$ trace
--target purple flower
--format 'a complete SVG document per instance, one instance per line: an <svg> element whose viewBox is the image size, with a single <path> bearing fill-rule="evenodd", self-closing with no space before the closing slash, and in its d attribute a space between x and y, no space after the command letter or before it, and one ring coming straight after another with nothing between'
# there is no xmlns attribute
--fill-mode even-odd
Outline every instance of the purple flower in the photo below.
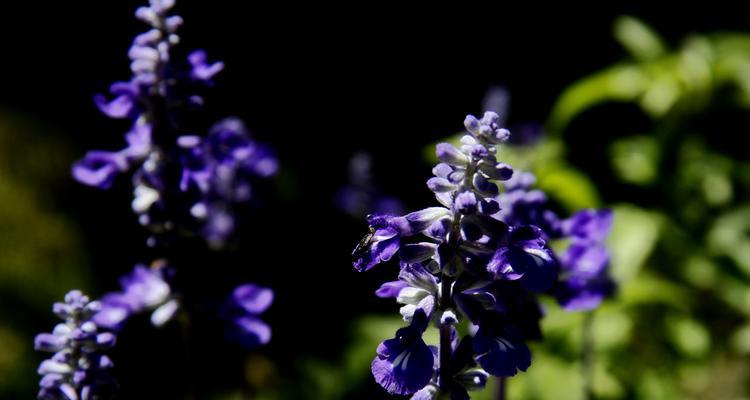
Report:
<svg viewBox="0 0 750 400"><path fill-rule="evenodd" d="M191 216L202 224L201 233L212 247L222 247L236 228L236 209L242 204L250 201L253 194L253 184L256 179L271 177L278 169L278 162L272 153L266 146L252 140L244 124L238 118L228 118L219 122L212 127L207 138L203 139L197 136L183 136L177 139L182 151L182 174L179 190L191 194L194 199L190 209Z"/></svg>
<svg viewBox="0 0 750 400"><path fill-rule="evenodd" d="M115 152L99 151L95 150L87 153L84 158L75 163L72 168L72 174L75 179L84 184L102 189L107 189L112 186L115 178L118 174L128 168L127 158L120 152Z"/></svg>
<svg viewBox="0 0 750 400"><path fill-rule="evenodd" d="M148 310L152 310L151 321L156 326L160 326L171 320L178 308L179 302L173 298L169 284L165 281L164 277L167 267L148 268L142 265L136 265L132 273L121 278L120 283L123 291L108 293L101 300L102 305L100 310L93 316L93 320L100 326L116 330L120 330L130 316Z"/></svg>
<svg viewBox="0 0 750 400"><path fill-rule="evenodd" d="M399 251L401 238L410 236L427 230L431 225L442 217L448 215L449 211L441 207L433 207L408 214L402 217L387 215L368 215L368 222L370 226L370 232L353 251L352 255L354 268L360 271L365 271L382 262L388 261Z"/></svg>
<svg viewBox="0 0 750 400"><path fill-rule="evenodd" d="M398 330L394 338L383 341L377 348L377 355L372 363L371 368L376 381L389 393L403 395L415 393L426 386L430 381L433 375L435 359L432 349L423 342L422 335L427 326L428 320L423 311L419 310L415 314L410 325Z"/></svg>
<svg viewBox="0 0 750 400"><path fill-rule="evenodd" d="M548 290L553 284L557 277L557 265L543 238L543 232L538 228L531 226L522 226L517 228L513 228L509 234L507 246L502 247L496 251L487 267L489 271L497 277L502 277L513 280L520 279L523 286L529 290L539 292Z"/></svg>
<svg viewBox="0 0 750 400"><path fill-rule="evenodd" d="M267 344L271 338L271 328L264 322L257 317L267 310L273 302L274 294L271 289L262 287L254 284L244 284L235 288L228 300L227 312L225 317L228 324L227 333L229 337L240 344L244 347L250 349L258 346Z"/></svg>
<svg viewBox="0 0 750 400"><path fill-rule="evenodd" d="M418 309L429 318L433 315L439 290L439 283L435 276L430 273L419 263L403 265L398 278L406 285L396 294L397 302L404 305L400 311L405 321L411 321Z"/></svg>
<svg viewBox="0 0 750 400"><path fill-rule="evenodd" d="M501 208L494 216L510 225L532 225L541 229L547 239L556 239L563 235L560 221L556 214L550 210L547 197L541 190L531 190L531 186L537 181L534 175L527 172L521 172L505 182L506 191L496 198Z"/></svg>
<svg viewBox="0 0 750 400"><path fill-rule="evenodd" d="M115 345L115 335L108 332L99 332L97 324L90 319L100 308L102 304L97 301L91 301L77 289L66 294L64 303L54 303L53 312L65 322L56 325L52 333L42 333L35 337L35 350L54 353L51 358L42 362L37 371L42 376L38 399L67 399L112 398L116 384L110 373L113 363L104 353Z"/></svg>
<svg viewBox="0 0 750 400"><path fill-rule="evenodd" d="M138 111L138 102L139 90L138 86L131 82L116 82L110 86L110 93L115 97L109 101L104 95L99 94L94 97L94 102L102 113L111 118L117 119L132 118L136 116Z"/></svg>
<svg viewBox="0 0 750 400"><path fill-rule="evenodd" d="M488 112L480 119L468 115L464 123L468 133L462 138L460 148L446 143L437 145L437 155L441 163L435 166L427 185L443 207L434 207L403 216L375 215L368 218L370 231L353 252L355 269L363 271L398 254L401 268L398 281L386 282L376 292L377 296L395 298L402 306L400 313L411 325L398 331L397 337L382 343L372 369L375 380L389 392L395 394L414 394L413 399L434 399L446 393L455 399L469 399L467 391L484 387L489 373L501 376L510 376L530 366L530 353L524 341L540 338L539 328L540 308L533 293L549 290L557 279L559 266L547 244L548 235L537 226L518 222L533 217L525 215L504 220L500 208L498 182L512 181L513 167L496 160L497 146L508 138L509 132L499 126L499 115ZM439 328L442 348L436 361L430 357L430 351L420 337L428 324L425 319ZM475 336L465 336L459 346L454 325L468 319L477 328ZM543 202L535 206L541 210Z"/></svg>
<svg viewBox="0 0 750 400"><path fill-rule="evenodd" d="M571 237L571 244L561 258L561 280L554 290L559 303L568 311L579 311L590 310L597 307L603 300L614 292L615 288L614 282L608 274L609 254L602 242L608 234L612 224L613 217L610 210L585 210L578 213L563 223L563 229Z"/></svg>
<svg viewBox="0 0 750 400"><path fill-rule="evenodd" d="M506 377L515 375L518 370L525 371L531 365L531 354L523 339L520 330L498 318L493 313L485 313L473 340L473 347L477 355L476 359L485 371L492 375Z"/></svg>
<svg viewBox="0 0 750 400"><path fill-rule="evenodd" d="M201 81L209 81L217 74L223 70L224 66L223 62L208 63L208 58L206 52L203 50L196 50L189 54L188 60L192 67L191 74L191 78Z"/></svg>
<svg viewBox="0 0 750 400"><path fill-rule="evenodd" d="M375 292L376 296L383 298L396 298L402 289L408 287L407 283L400 280L383 283L379 289Z"/></svg>
<svg viewBox="0 0 750 400"><path fill-rule="evenodd" d="M212 85L212 80L223 68L223 62L209 62L204 50L193 51L188 57L189 67L172 61L170 52L179 41L176 31L182 23L180 16L170 15L174 2L151 0L149 5L136 10L136 17L150 26L150 30L137 36L128 52L132 74L131 80L113 83L110 88L111 97L97 95L94 100L99 109L110 118L131 120L132 128L124 135L128 146L118 151L91 151L73 166L73 175L80 183L105 189L111 187L117 174L132 174L134 191L133 209L142 225L150 229L149 245L154 246L170 235L193 231L203 236L211 247L220 248L227 242L239 225L239 208L250 201L253 193L253 179L271 177L278 169L278 162L268 147L251 139L243 123L234 117L221 120L211 127L206 135L185 134L205 129L185 126L185 115L203 102L198 92ZM173 170L183 170L180 182L174 180Z"/></svg>
<svg viewBox="0 0 750 400"><path fill-rule="evenodd" d="M609 258L607 250L602 245L593 245L589 246L578 244L572 244L563 255L561 261L563 278L554 291L559 303L568 311L581 311L594 309L607 297L613 293L615 285L607 273L607 268L609 264Z"/></svg>
<svg viewBox="0 0 750 400"><path fill-rule="evenodd" d="M531 174L523 171L505 183L506 192L497 197L502 209L494 216L509 224L529 225L538 227L542 233L542 237L548 240L565 238L570 241L568 248L557 258L560 262L559 278L550 291L565 309L571 311L590 310L597 307L603 299L612 295L615 289L615 283L608 274L609 254L603 243L607 236L612 224L613 216L610 210L583 210L563 221L551 210L546 197L541 191L530 189L537 179ZM502 257L495 257L493 266L499 273L503 262ZM542 285L536 285L537 289L548 290L550 284L545 280Z"/></svg>
<svg viewBox="0 0 750 400"><path fill-rule="evenodd" d="M611 210L584 210L577 213L563 223L563 230L565 234L576 240L595 242L601 242L605 240L611 228L613 221L613 215Z"/></svg>

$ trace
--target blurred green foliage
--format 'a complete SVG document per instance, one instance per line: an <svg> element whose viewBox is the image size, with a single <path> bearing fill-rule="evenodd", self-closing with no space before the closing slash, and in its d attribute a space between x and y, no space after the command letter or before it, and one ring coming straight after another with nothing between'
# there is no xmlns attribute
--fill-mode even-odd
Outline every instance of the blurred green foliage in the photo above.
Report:
<svg viewBox="0 0 750 400"><path fill-rule="evenodd" d="M26 398L36 385L36 368L40 357L33 351L33 337L37 332L40 320L48 330L52 325L51 303L62 297L68 288L86 288L87 280L85 271L86 261L81 251L81 240L75 226L52 201L54 197L46 194L59 186L60 181L68 178L69 153L63 144L53 139L49 128L20 114L0 111L0 349L0 398Z"/></svg>
<svg viewBox="0 0 750 400"><path fill-rule="evenodd" d="M538 176L543 187L550 170L565 164L565 144L577 134L570 124L594 117L600 108L613 103L629 103L637 106L650 121L650 128L612 136L601 142L608 148L594 148L587 151L609 154L598 179L620 189L614 199L615 223L609 242L612 252L612 272L619 285L619 295L594 313L591 327L593 372L589 377L593 399L740 399L750 393L747 356L750 352L750 214L747 195L750 191L747 160L731 157L709 143L711 128L699 127L692 122L723 109L746 112L750 104L750 35L725 33L689 36L677 49L669 49L652 29L632 17L623 17L615 22L614 34L631 57L573 84L561 94L546 124L548 136L539 147L559 146L554 156L527 164ZM544 321L546 340L535 349L536 362L527 374L512 381L510 399L585 399L582 361L584 316L562 312L552 304ZM580 198L598 198L590 194L597 184L573 168L575 179L565 181L567 193L579 193ZM573 202L553 190L549 194L568 210ZM644 201L621 194L630 191L645 193ZM568 390L561 393L538 389L563 386ZM596 126L601 135L607 135L608 126Z"/></svg>
<svg viewBox="0 0 750 400"><path fill-rule="evenodd" d="M714 146L712 127L694 123L724 110L747 114L750 104L750 35L729 33L689 36L673 50L649 27L633 17L622 17L614 23L614 35L630 56L571 85L560 95L546 123L546 137L535 145L523 147L503 146L498 157L518 169L534 171L539 185L561 209L571 212L584 207L612 207L616 220L608 243L612 252L612 273L619 285L617 296L590 315L564 312L550 301L543 323L545 340L533 347L534 362L528 372L510 380L508 399L745 399L750 393L750 204L750 162ZM624 133L596 119L597 114L613 104L631 104L641 111L648 126ZM602 135L601 140L590 140L589 154L606 154L591 176L584 173L568 155L568 142L588 142L573 128L588 120L586 135ZM610 189L606 205L598 188ZM425 156L434 161L433 145ZM737 126L738 135L747 128Z"/></svg>

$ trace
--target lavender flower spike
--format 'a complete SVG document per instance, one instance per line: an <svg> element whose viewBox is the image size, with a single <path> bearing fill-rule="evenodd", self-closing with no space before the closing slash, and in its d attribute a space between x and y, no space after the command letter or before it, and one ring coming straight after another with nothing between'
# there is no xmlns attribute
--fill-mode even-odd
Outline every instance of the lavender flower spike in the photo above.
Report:
<svg viewBox="0 0 750 400"><path fill-rule="evenodd" d="M66 294L64 303L54 303L53 312L64 321L56 326L52 333L43 333L36 336L34 349L55 354L40 364L38 371L42 376L38 398L45 400L70 399L108 399L113 397L116 384L110 373L113 363L104 353L115 345L115 336L108 332L99 332L98 327L90 318L101 309L101 302L91 300L76 289Z"/></svg>
<svg viewBox="0 0 750 400"><path fill-rule="evenodd" d="M111 118L129 120L130 128L125 135L126 147L117 151L90 151L72 167L73 178L84 184L102 189L110 189L118 175L131 174L134 195L132 208L140 223L153 234L147 241L151 248L165 242L175 234L201 235L212 248L222 248L238 227L245 205L254 199L255 180L269 178L278 170L278 162L269 148L253 140L242 122L235 118L223 119L208 129L204 126L187 126L190 120L187 116L203 105L202 93L213 85L213 80L224 68L224 63L211 61L204 50L195 50L189 53L187 64L172 59L172 50L180 41L177 31L183 21L181 17L171 14L175 1L150 0L149 5L137 9L135 17L149 25L150 30L135 37L128 53L132 75L129 80L112 84L110 90L111 98L100 94L93 99L101 112ZM194 133L207 131L205 135Z"/></svg>
<svg viewBox="0 0 750 400"><path fill-rule="evenodd" d="M498 125L499 115L489 111L480 119L468 115L464 122L467 131L459 148L443 142L437 146L437 157L442 162L435 167L427 185L441 205L402 216L376 215L368 216L369 232L353 252L353 267L362 272L397 255L401 265L399 281L385 283L377 292L377 296L394 298L403 305L401 313L408 326L399 330L394 339L383 341L371 368L375 379L389 394L412 395L414 399L435 399L446 394L457 399L468 398L467 390L481 390L489 375L511 376L530 367L531 355L524 341L537 338L539 308L533 293L548 291L556 281L559 268L547 244L547 237L542 229L529 224L501 220L498 216L500 190L496 181L506 181L513 176L512 167L496 160L497 146L509 138L509 132ZM440 347L434 354L422 339L422 334L432 324L439 330ZM455 326L462 321L468 321L477 327L475 334L465 336L459 346Z"/></svg>

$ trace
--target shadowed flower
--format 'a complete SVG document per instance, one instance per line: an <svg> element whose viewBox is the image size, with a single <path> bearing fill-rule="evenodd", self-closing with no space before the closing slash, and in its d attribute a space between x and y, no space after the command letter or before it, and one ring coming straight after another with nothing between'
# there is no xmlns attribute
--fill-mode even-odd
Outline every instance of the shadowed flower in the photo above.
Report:
<svg viewBox="0 0 750 400"><path fill-rule="evenodd" d="M273 302L274 294L271 289L252 284L244 284L235 288L228 300L225 312L225 319L227 323L227 336L247 349L267 344L271 338L271 327L257 317L267 310Z"/></svg>
<svg viewBox="0 0 750 400"><path fill-rule="evenodd" d="M166 266L159 266L155 268L148 268L142 265L136 265L132 273L121 278L120 283L123 291L108 293L101 300L101 310L93 316L93 320L100 326L117 330L121 329L130 316L148 310L152 310L151 321L156 326L160 326L171 320L179 307L178 301L171 296L171 288L164 278L167 268Z"/></svg>
<svg viewBox="0 0 750 400"><path fill-rule="evenodd" d="M554 290L559 303L568 311L581 311L594 309L607 297L612 295L615 289L615 283L608 274L609 260L609 253L603 243L607 236L611 227L613 217L610 210L583 210L563 223L563 229L571 237L571 244L561 257L561 280Z"/></svg>
<svg viewBox="0 0 750 400"><path fill-rule="evenodd" d="M482 319L473 340L473 347L477 355L476 358L478 362L486 372L492 375L506 377L515 375L518 370L525 371L531 365L531 354L523 339L521 332L515 327L507 323L490 312L486 312Z"/></svg>
<svg viewBox="0 0 750 400"><path fill-rule="evenodd" d="M427 326L428 320L423 311L417 309L410 325L398 330L395 337L384 341L378 346L377 355L372 363L371 368L376 381L389 393L402 395L415 393L426 386L432 377L435 361L433 350L423 342L422 335Z"/></svg>
<svg viewBox="0 0 750 400"><path fill-rule="evenodd" d="M487 268L492 273L497 277L502 277L513 280L519 279L524 287L531 291L540 292L548 290L553 284L557 277L557 264L552 255L550 250L545 247L542 230L533 226L524 226L510 230L507 246L500 248L493 256Z"/></svg>
<svg viewBox="0 0 750 400"><path fill-rule="evenodd" d="M56 325L52 333L42 333L35 337L35 350L54 353L51 358L42 362L37 371L42 376L38 398L43 400L72 399L108 399L113 397L116 384L110 373L113 363L104 353L115 345L115 336L108 332L99 332L97 324L90 319L101 307L101 302L91 301L77 289L66 294L64 303L54 303L53 312L65 322Z"/></svg>
<svg viewBox="0 0 750 400"><path fill-rule="evenodd" d="M187 133L205 129L185 126L185 115L204 103L199 93L212 85L212 80L224 67L223 62L209 62L205 50L195 50L188 55L188 66L172 61L170 52L179 42L177 31L183 19L170 13L175 2L151 0L149 6L137 8L136 17L152 28L135 38L128 52L132 74L130 81L113 83L110 88L111 99L99 94L93 99L101 112L112 118L130 120L131 130L124 135L128 146L118 151L90 151L71 168L74 178L83 184L103 189L111 188L118 174L131 174L134 197L132 207L140 223L152 233L147 242L152 248L164 242L171 235L195 232L202 235L212 248L222 248L239 225L239 207L251 199L253 179L270 177L278 170L278 161L267 147L251 139L242 122L236 118L228 118L215 123L204 137ZM171 171L182 170L179 182Z"/></svg>
<svg viewBox="0 0 750 400"><path fill-rule="evenodd" d="M375 380L391 394L414 394L413 399L436 399L448 394L454 399L469 399L468 391L484 387L489 373L499 376L511 376L530 367L531 355L524 341L539 338L540 307L531 291L540 292L550 289L557 279L558 264L547 244L548 235L540 228L529 223L527 216L515 218L501 212L499 182L509 181L513 175L512 167L496 160L497 146L508 139L510 133L499 125L499 115L488 111L480 120L468 115L464 122L467 131L459 147L446 143L437 144L438 161L427 184L441 205L403 216L375 215L368 218L370 231L353 252L354 268L363 271L398 254L401 268L398 281L385 282L376 292L377 296L394 298L403 306L400 311L409 326L398 331L396 338L382 342L372 368ZM433 361L429 347L421 339L429 321L439 329L441 349ZM466 319L477 328L474 336L468 335L458 344L455 325Z"/></svg>

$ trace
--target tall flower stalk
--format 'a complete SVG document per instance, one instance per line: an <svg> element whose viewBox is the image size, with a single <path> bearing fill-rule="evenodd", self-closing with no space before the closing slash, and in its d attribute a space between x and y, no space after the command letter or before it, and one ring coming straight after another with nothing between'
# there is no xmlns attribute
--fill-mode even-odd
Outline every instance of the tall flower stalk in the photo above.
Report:
<svg viewBox="0 0 750 400"><path fill-rule="evenodd" d="M206 128L193 125L190 117L204 106L203 92L213 86L213 78L225 68L223 62L209 62L205 50L196 50L189 53L186 60L176 60L173 55L174 47L181 41L176 31L183 22L181 17L170 14L175 0L151 0L150 5L136 10L136 17L150 26L148 31L136 36L128 53L132 75L129 81L117 82L110 86L111 99L101 94L95 97L96 104L103 113L111 118L129 120L130 128L125 135L126 147L118 151L90 151L72 167L73 176L81 183L103 189L111 187L118 175L130 173L133 184L132 208L141 224L151 233L148 243L150 247L163 246L185 235L196 234L203 237L213 248L222 248L231 237L246 207L254 197L253 182L274 175L279 165L268 147L253 140L242 121L234 117L221 120L208 129L207 136L193 133Z"/></svg>
<svg viewBox="0 0 750 400"><path fill-rule="evenodd" d="M276 174L278 162L269 148L253 139L243 122L235 117L224 118L209 127L196 124L193 115L205 105L202 93L213 86L213 78L225 68L223 62L210 62L204 50L191 51L184 60L175 57L175 48L181 40L177 33L184 20L171 12L176 0L150 0L148 5L137 9L134 16L149 25L149 30L136 36L128 52L132 74L131 79L111 84L110 96L96 95L94 100L98 108L109 118L127 120L130 126L124 136L126 147L116 151L92 150L72 166L72 176L82 184L106 190L114 185L118 176L129 175L133 189L132 210L149 235L146 243L157 257L147 265L137 265L131 273L121 278L121 290L106 294L100 301L91 302L75 290L66 297L66 303L55 307L56 312L67 321L52 333L37 337L37 349L45 351L58 351L51 361L45 361L40 368L43 377L40 398L94 399L109 398L113 391L95 395L95 389L103 385L88 384L89 380L112 365L105 356L89 360L98 350L114 346L114 334L105 333L90 337L99 329L114 331L122 330L131 316L149 311L153 325L162 326L171 320L188 300L174 278L179 269L170 260L171 251L195 237L201 238L213 250L223 249L229 244L257 198L255 183ZM271 289L246 283L238 286L223 300L211 300L219 306L210 308L226 331L226 336L244 347L251 348L270 342L271 328L258 317L273 303L274 294Z"/></svg>
<svg viewBox="0 0 750 400"><path fill-rule="evenodd" d="M175 0L150 0L150 5L136 9L135 16L150 26L148 31L136 36L128 53L132 75L129 81L115 83L110 87L111 98L101 95L95 96L95 103L104 114L112 118L129 120L130 130L124 135L128 146L118 151L90 151L72 167L72 174L81 183L102 189L110 188L118 175L130 174L134 193L132 208L141 223L149 232L148 245L163 255L152 262L149 267L136 266L131 275L121 279L122 291L108 294L102 299L103 308L95 317L99 323L112 329L120 329L130 315L144 311L152 311L152 321L157 327L167 322L178 310L180 297L171 287L171 277L175 272L174 266L170 266L167 249L194 236L202 237L212 249L221 249L230 241L256 196L254 186L257 180L271 176L278 170L278 162L267 146L252 139L244 123L236 117L224 118L209 127L206 135L191 133L201 129L188 118L205 104L201 93L212 86L214 77L225 68L223 62L209 62L205 50L196 50L189 53L184 61L174 59L174 48L180 41L177 31L183 21L181 17L172 14ZM245 333L263 338L259 343L267 342L271 334L255 325L244 325Z"/></svg>
<svg viewBox="0 0 750 400"><path fill-rule="evenodd" d="M597 222L605 218L597 212L588 212L563 221L559 220L537 193L527 194L533 179L527 174L514 175L512 167L497 160L498 146L509 138L510 132L498 125L499 115L487 111L481 119L468 115L464 122L467 133L462 137L460 149L448 143L437 144L437 156L440 161L433 169L434 176L426 184L441 205L400 216L376 214L368 216L369 231L353 252L353 266L361 272L398 255L400 267L399 280L385 283L375 292L378 297L394 297L402 306L400 312L408 325L397 332L395 337L381 343L372 364L372 372L377 382L392 395L412 395L414 399L433 399L443 394L455 399L469 399L468 391L484 388L489 376L509 377L531 366L531 354L525 342L542 338L539 323L543 313L536 297L539 293L559 294L558 298L564 303L589 289L590 275L579 276L581 260L590 256L574 252L562 260L547 245L549 240L568 235L582 235L580 247L599 245L601 238ZM421 336L431 325L439 331L439 347L428 346Z"/></svg>
<svg viewBox="0 0 750 400"><path fill-rule="evenodd" d="M79 291L75 290L66 294L64 301L53 305L54 313L64 321L57 325L51 333L41 333L35 337L35 350L54 353L51 358L42 362L38 370L42 377L40 384L39 399L50 400L62 399L77 400L109 398L114 392L116 385L110 371L114 364L105 353L115 345L115 335L108 332L100 332L99 328L92 318L101 308L101 303L91 300Z"/></svg>

